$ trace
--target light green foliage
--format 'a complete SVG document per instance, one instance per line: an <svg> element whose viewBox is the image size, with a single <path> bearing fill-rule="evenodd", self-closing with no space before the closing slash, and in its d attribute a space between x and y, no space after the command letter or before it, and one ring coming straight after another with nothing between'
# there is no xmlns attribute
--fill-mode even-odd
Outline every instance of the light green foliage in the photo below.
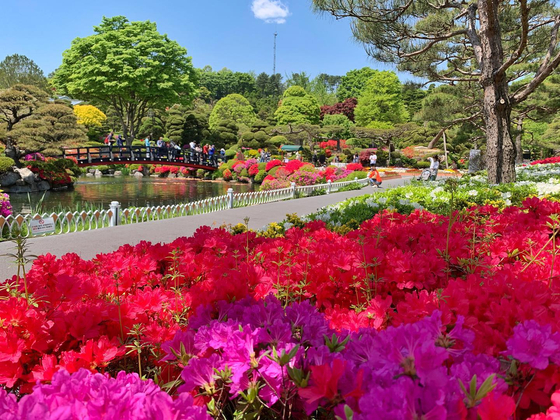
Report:
<svg viewBox="0 0 560 420"><path fill-rule="evenodd" d="M12 168L15 164L14 160L8 157L0 157L0 173L3 173L12 169Z"/></svg>
<svg viewBox="0 0 560 420"><path fill-rule="evenodd" d="M0 64L0 90L9 88L17 84L31 85L39 88L42 90L47 90L48 84L43 72L34 61L23 55L15 54L6 57Z"/></svg>
<svg viewBox="0 0 560 420"><path fill-rule="evenodd" d="M202 69L198 70L198 73L200 82L199 97L204 100L204 99L216 101L230 94L236 93L244 96L253 94L256 90L255 77L252 73L233 72L226 68L216 72L210 66L206 66Z"/></svg>
<svg viewBox="0 0 560 420"><path fill-rule="evenodd" d="M141 22L129 22L123 15L111 18L104 18L99 26L94 27L95 34L87 37L74 39L70 48L63 53L63 62L52 78L58 93L65 93L83 100L89 100L113 107L122 121L123 134L129 145L136 136L143 117L148 109L163 107L176 103L189 103L194 96L196 84L196 74L186 50L176 42L159 33L155 23L149 21Z"/></svg>
<svg viewBox="0 0 560 420"><path fill-rule="evenodd" d="M286 125L290 124L294 125L311 124L318 124L320 119L320 108L315 98L310 95L300 86L292 86L285 91L281 105L274 114L279 125Z"/></svg>
<svg viewBox="0 0 560 420"><path fill-rule="evenodd" d="M222 121L233 121L237 124L242 124L246 126L250 126L256 120L256 116L251 105L248 100L241 95L237 94L230 94L218 101L211 113L209 119L209 125L211 129L216 128Z"/></svg>
<svg viewBox="0 0 560 420"><path fill-rule="evenodd" d="M350 138L352 134L351 129L354 125L345 115L341 114L336 114L332 115L328 114L323 117L322 125L325 130L325 135L330 139L346 139Z"/></svg>
<svg viewBox="0 0 560 420"><path fill-rule="evenodd" d="M70 147L80 145L87 141L86 131L84 127L77 124L77 119L71 108L67 105L55 103L50 103L40 107L33 115L25 119L12 130L11 134L20 149L26 153L40 152L46 155L53 156L60 155L62 146Z"/></svg>
<svg viewBox="0 0 560 420"><path fill-rule="evenodd" d="M378 73L378 71L365 66L364 68L347 72L341 79L337 91L338 102L342 102L348 98L359 98L362 94L368 80Z"/></svg>
<svg viewBox="0 0 560 420"><path fill-rule="evenodd" d="M369 79L362 94L358 99L358 104L355 110L355 117L357 125L368 126L373 122L379 122L393 124L403 123L408 120L409 116L402 99L402 94L401 85L397 76L394 72L386 71L378 72ZM381 128L372 126L370 128Z"/></svg>

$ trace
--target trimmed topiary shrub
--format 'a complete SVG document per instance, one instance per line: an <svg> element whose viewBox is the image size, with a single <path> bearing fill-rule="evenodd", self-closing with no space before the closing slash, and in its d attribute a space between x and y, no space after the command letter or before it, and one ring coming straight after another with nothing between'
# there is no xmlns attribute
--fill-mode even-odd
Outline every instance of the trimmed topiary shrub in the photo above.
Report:
<svg viewBox="0 0 560 420"><path fill-rule="evenodd" d="M0 157L0 173L4 173L5 172L10 171L15 164L14 160L8 157Z"/></svg>
<svg viewBox="0 0 560 420"><path fill-rule="evenodd" d="M262 183L264 179L267 175L266 171L264 170L260 170L254 178L254 182L257 183Z"/></svg>

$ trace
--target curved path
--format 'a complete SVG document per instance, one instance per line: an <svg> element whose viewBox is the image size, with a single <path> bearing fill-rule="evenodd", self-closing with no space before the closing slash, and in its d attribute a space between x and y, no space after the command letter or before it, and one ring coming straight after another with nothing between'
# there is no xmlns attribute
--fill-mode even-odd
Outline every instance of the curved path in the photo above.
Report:
<svg viewBox="0 0 560 420"><path fill-rule="evenodd" d="M272 222L279 222L285 219L286 214L295 213L299 215L305 215L316 211L321 207L342 201L349 198L385 190L366 187L360 190L336 193L320 196L297 199L231 209L210 213L149 222L111 227L90 231L86 231L52 236L32 238L28 240L29 253L35 255L42 255L48 253L58 256L71 252L77 254L84 259L91 259L98 254L111 252L117 250L121 245L128 244L134 245L144 240L155 243L162 242L170 242L179 237L192 235L198 227L205 225L217 227L224 225L234 225L238 223L243 223L244 218L249 217L249 228L258 229ZM0 283L14 275L17 269L11 259L3 254L14 252L14 245L12 241L0 242ZM403 185L409 181L411 177L387 180L383 182L384 189Z"/></svg>

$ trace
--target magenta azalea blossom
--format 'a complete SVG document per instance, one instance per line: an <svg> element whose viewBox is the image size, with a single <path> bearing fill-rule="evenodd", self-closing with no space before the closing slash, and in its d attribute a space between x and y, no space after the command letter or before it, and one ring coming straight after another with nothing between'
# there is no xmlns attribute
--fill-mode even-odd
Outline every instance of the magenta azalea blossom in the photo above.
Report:
<svg viewBox="0 0 560 420"><path fill-rule="evenodd" d="M529 320L517 325L514 329L514 334L507 342L507 353L522 363L526 363L536 369L542 370L547 368L549 364L549 358L558 354L560 347L558 336L558 332L553 334L550 325L541 326L535 320Z"/></svg>

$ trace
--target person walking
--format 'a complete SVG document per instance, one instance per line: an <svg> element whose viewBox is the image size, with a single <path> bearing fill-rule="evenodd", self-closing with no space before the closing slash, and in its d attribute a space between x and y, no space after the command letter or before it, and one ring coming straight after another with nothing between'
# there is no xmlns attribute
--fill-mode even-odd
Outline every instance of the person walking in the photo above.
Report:
<svg viewBox="0 0 560 420"><path fill-rule="evenodd" d="M430 162L430 168L431 174L429 178L429 180L434 181L436 180L439 167L440 160L438 155L437 155L433 157L434 158L430 157L428 159Z"/></svg>
<svg viewBox="0 0 560 420"><path fill-rule="evenodd" d="M375 152L372 152L370 155L369 159L370 161L370 165L371 167L375 167L377 163L377 156Z"/></svg>
<svg viewBox="0 0 560 420"><path fill-rule="evenodd" d="M381 187L382 181L382 179L375 165L371 167L371 168L367 175L369 183L373 188L383 188Z"/></svg>
<svg viewBox="0 0 560 420"><path fill-rule="evenodd" d="M175 160L177 151L177 147L176 143L172 140L170 140L169 143L169 147L168 152L169 150L170 159Z"/></svg>

